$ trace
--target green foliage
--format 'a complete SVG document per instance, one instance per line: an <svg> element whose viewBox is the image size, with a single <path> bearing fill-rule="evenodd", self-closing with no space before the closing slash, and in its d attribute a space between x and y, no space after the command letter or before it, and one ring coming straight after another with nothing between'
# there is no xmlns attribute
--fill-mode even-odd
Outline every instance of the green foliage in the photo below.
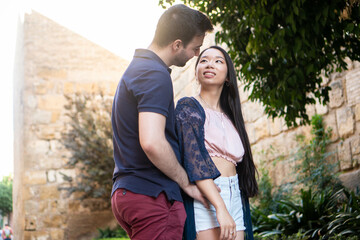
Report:
<svg viewBox="0 0 360 240"><path fill-rule="evenodd" d="M332 220L328 225L329 234L337 234L340 236L348 236L346 235L355 236L360 236L360 194L356 195L354 192L350 192L344 189L343 192L344 195L342 195L343 202L337 213L333 216Z"/></svg>
<svg viewBox="0 0 360 240"><path fill-rule="evenodd" d="M108 227L104 229L98 229L99 232L99 236L95 239L103 239L114 240L125 239L129 239L127 234L124 229L123 229L120 227L114 228L116 229L111 229Z"/></svg>
<svg viewBox="0 0 360 240"><path fill-rule="evenodd" d="M294 155L294 161L298 162L295 169L298 174L298 182L303 184L306 187L316 190L327 188L341 189L340 183L335 173L335 169L338 165L333 162L333 152L327 152L326 147L330 144L331 130L330 128L326 130L323 127L323 119L321 115L314 115L311 120L313 137L309 143L306 143L304 136L298 136L297 139L300 146L298 151Z"/></svg>
<svg viewBox="0 0 360 240"><path fill-rule="evenodd" d="M352 60L360 60L360 0L338 0L324 1L302 0L261 0L257 1L241 0L220 0L214 1L192 0L181 0L185 3L202 11L208 15L214 24L221 26L221 30L216 33L216 41L226 44L239 74L244 82L246 89L251 89L250 99L262 102L268 115L272 117L284 116L288 126L297 125L296 119L300 119L300 125L310 122L306 110L305 105L315 103L317 98L322 105L327 103L329 99L328 95L330 88L322 85L321 72L327 76L334 71L341 71L347 67L344 57L348 57ZM160 5L165 6L167 2L171 4L176 0L159 0Z"/></svg>
<svg viewBox="0 0 360 240"><path fill-rule="evenodd" d="M62 142L66 149L70 151L71 155L68 165L71 167L77 167L81 172L78 179L73 179L68 176L63 176L65 180L69 181L73 186L67 189L69 193L76 192L82 192L84 198L89 197L102 198L108 200L112 185L113 157L112 138L111 115L111 107L112 101L104 96L82 95L76 95L71 97L67 96L68 104L65 106L70 122L67 126L67 130L63 135Z"/></svg>
<svg viewBox="0 0 360 240"><path fill-rule="evenodd" d="M4 216L10 214L12 211L12 205L13 207L12 200L12 191L13 181L11 177L9 176L5 176L7 177L3 177L2 181L0 183L0 214Z"/></svg>
<svg viewBox="0 0 360 240"><path fill-rule="evenodd" d="M294 193L290 194L282 190L282 187L276 188L272 188L266 169L260 168L262 174L262 178L259 182L260 194L257 203L253 209L252 214L254 230L259 238L270 239L355 239L360 235L360 195L348 191L342 186L334 173L334 166L328 163L333 153L326 153L326 147L329 143L331 133L331 129L325 130L323 127L322 117L316 114L312 119L312 131L313 137L308 144L302 135L299 139L300 143L299 150L294 154L293 158L299 163L296 170L299 175L294 185L300 184L307 190L301 189L297 199Z"/></svg>
<svg viewBox="0 0 360 240"><path fill-rule="evenodd" d="M285 234L279 235L264 237L257 234L254 235L254 239L257 240L309 240L309 237L299 233L288 236L284 235ZM359 240L359 237L355 236L350 237L346 237L338 235L330 237L326 240Z"/></svg>
<svg viewBox="0 0 360 240"><path fill-rule="evenodd" d="M283 236L290 236L295 234L299 234L310 239L331 239L331 237L342 236L342 238L349 237L360 236L360 214L359 210L360 196L346 190L342 189L336 192L329 190L324 190L314 193L310 190L301 190L300 202L288 201L281 201L279 202L288 208L286 213L276 213L268 215L267 218L263 218L261 224L257 229L261 230L258 235L264 237L285 235Z"/></svg>

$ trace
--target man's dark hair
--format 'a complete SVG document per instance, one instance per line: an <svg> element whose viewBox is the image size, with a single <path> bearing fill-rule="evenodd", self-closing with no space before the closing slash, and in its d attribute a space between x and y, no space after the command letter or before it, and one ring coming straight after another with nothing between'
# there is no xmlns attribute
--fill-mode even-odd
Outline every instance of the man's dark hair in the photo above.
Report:
<svg viewBox="0 0 360 240"><path fill-rule="evenodd" d="M212 24L210 20L206 15L201 12L188 7L182 4L178 4L171 7L164 12L160 18L158 22L153 42L160 47L164 47L176 40L180 39L185 47L195 36L199 36L204 35L206 32L214 30Z"/></svg>

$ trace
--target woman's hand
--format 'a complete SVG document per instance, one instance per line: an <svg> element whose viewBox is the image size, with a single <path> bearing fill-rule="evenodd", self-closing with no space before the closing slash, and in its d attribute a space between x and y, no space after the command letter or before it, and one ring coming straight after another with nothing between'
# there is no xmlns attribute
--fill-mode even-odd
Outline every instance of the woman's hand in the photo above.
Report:
<svg viewBox="0 0 360 240"><path fill-rule="evenodd" d="M236 237L236 226L235 222L229 213L226 208L219 208L221 209L217 209L216 213L217 219L220 225L220 239L223 240L234 240Z"/></svg>

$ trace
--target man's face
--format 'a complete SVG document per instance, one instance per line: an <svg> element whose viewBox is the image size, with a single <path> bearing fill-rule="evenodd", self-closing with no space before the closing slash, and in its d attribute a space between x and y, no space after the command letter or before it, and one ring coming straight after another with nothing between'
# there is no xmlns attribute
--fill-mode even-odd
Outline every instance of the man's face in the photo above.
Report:
<svg viewBox="0 0 360 240"><path fill-rule="evenodd" d="M185 66L186 62L195 56L198 56L200 52L200 48L202 45L204 39L204 35L201 36L196 36L189 42L185 48L184 47L182 43L181 48L177 55L175 56L173 65L181 67Z"/></svg>

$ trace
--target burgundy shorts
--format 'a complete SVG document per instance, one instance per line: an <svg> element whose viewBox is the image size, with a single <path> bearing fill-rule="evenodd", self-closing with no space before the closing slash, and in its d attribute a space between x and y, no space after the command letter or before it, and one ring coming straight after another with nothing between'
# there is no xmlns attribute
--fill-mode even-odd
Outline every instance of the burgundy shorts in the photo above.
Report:
<svg viewBox="0 0 360 240"><path fill-rule="evenodd" d="M125 189L117 189L114 193L111 200L113 213L120 225L128 234L132 240L149 240L153 239L162 240L168 239L171 240L182 239L183 230L186 217L186 213L182 202L175 201L171 203L167 200L166 196L163 192L156 198L140 194L137 194Z"/></svg>

